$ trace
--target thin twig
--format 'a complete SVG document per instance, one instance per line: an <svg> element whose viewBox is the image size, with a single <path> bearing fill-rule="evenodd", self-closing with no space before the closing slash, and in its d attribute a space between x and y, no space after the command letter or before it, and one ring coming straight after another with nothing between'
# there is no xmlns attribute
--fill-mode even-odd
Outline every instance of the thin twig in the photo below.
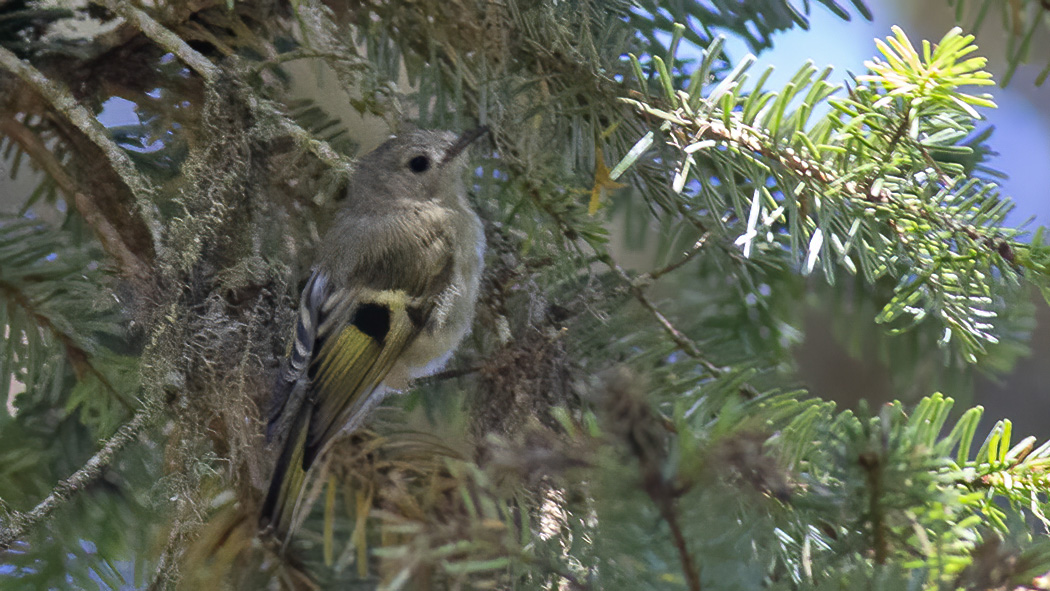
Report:
<svg viewBox="0 0 1050 591"><path fill-rule="evenodd" d="M639 277L639 280L647 282L654 281L667 274L681 267L693 259L703 248L711 233L707 232L700 237L689 251L679 260L665 266L665 267L648 272Z"/></svg>
<svg viewBox="0 0 1050 591"><path fill-rule="evenodd" d="M62 504L84 489L101 475L104 468L112 462L117 453L136 437L160 415L161 405L147 403L111 437L107 439L100 450L95 454L78 470L65 480L59 482L48 496L29 512L14 512L8 516L7 523L0 527L0 551L10 549L15 542L24 538L32 528L47 518Z"/></svg>
<svg viewBox="0 0 1050 591"><path fill-rule="evenodd" d="M633 280L612 258L607 251L600 249L598 245L588 243L598 259L618 274L621 279L626 283L634 296L654 317L675 343L688 355L696 360L716 377L726 374L726 369L711 362L691 339L673 325L670 321L644 293L644 281ZM525 177L529 192L535 203L556 222L565 238L573 245L578 247L579 236L572 227L564 218L551 208L542 197L542 193L537 187L531 186L531 180L526 171L521 169L520 173ZM667 268L655 271L657 277L673 270L684 264L701 250L707 237L706 231L685 259ZM745 384L741 389L751 397L758 393L750 386ZM494 141L507 140L501 136L495 136ZM507 152L501 148L501 153Z"/></svg>
<svg viewBox="0 0 1050 591"><path fill-rule="evenodd" d="M631 279L627 272L614 262L609 255L605 254L598 258L616 272L627 285L633 296L644 308L650 312L676 345L683 351L711 373L714 377L720 377L728 373L728 368L719 366L711 361L703 354L698 345L683 332L675 327L674 325L647 296L644 290L645 284ZM759 391L752 385L746 382L739 385L739 392L748 399L754 399L759 395Z"/></svg>
<svg viewBox="0 0 1050 591"><path fill-rule="evenodd" d="M301 49L298 50L281 53L273 57L266 61L260 62L252 67L251 71L256 74L265 69L273 67L283 63L304 59L320 59L339 64L345 67L364 70L370 67L368 62L363 60L357 63L350 63L346 54L335 51L329 51L314 49Z"/></svg>
<svg viewBox="0 0 1050 591"><path fill-rule="evenodd" d="M348 176L354 170L354 161L344 156L334 149L331 145L300 126L274 106L265 101L260 101L253 105L262 109L274 118L276 123L294 140L300 145L305 145L317 158L330 167Z"/></svg>
<svg viewBox="0 0 1050 591"><path fill-rule="evenodd" d="M674 545L679 555L679 560L690 591L701 591L700 572L688 549L687 541L681 528L675 500L685 491L670 479L663 469L668 459L668 449L660 443L660 436L654 433L652 427L659 425L659 417L644 398L638 397L633 402L637 407L625 415L630 417L627 430L621 434L638 463L641 474L641 487L659 511L661 517L668 525L671 531ZM630 397L626 396L617 404L620 408L621 412L632 403L624 406L623 401L629 401Z"/></svg>
<svg viewBox="0 0 1050 591"><path fill-rule="evenodd" d="M160 591L166 588L169 581L175 578L175 561L171 558L174 553L174 548L178 540L178 523L172 525L167 544L161 554L155 567L155 573L152 579L145 589L148 591Z"/></svg>
<svg viewBox="0 0 1050 591"><path fill-rule="evenodd" d="M866 474L868 489L868 513L867 517L872 529L872 541L875 562L880 565L885 563L888 558L889 547L886 532L885 521L881 503L883 491L882 481L883 475L883 464L882 457L874 452L864 452L858 457L858 462Z"/></svg>
<svg viewBox="0 0 1050 591"><path fill-rule="evenodd" d="M483 365L455 368L439 372L421 379L420 383L428 384L461 377L474 373L482 369Z"/></svg>
<svg viewBox="0 0 1050 591"><path fill-rule="evenodd" d="M710 361L702 352L695 342L673 325L670 321L648 297L639 283L629 277L626 271L613 261L610 256L603 257L603 262L619 275L622 280L628 284L632 294L639 303L655 317L658 322L680 349L696 360L709 371L716 376L724 375L726 369Z"/></svg>
<svg viewBox="0 0 1050 591"><path fill-rule="evenodd" d="M186 515L189 510L190 503L186 502L185 496L180 494L175 504L174 516L171 524L167 542L158 559L154 577L146 588L147 591L161 591L169 587L171 582L178 581L180 563L177 559L180 543L184 541L184 530L187 520Z"/></svg>

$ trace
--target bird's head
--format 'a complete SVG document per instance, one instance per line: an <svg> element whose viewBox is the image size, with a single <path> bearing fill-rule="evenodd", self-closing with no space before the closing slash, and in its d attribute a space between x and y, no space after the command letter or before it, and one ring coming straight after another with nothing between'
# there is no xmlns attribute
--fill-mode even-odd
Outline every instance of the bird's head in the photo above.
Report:
<svg viewBox="0 0 1050 591"><path fill-rule="evenodd" d="M412 130L393 137L359 159L348 190L348 197L354 205L365 207L371 204L381 207L390 200L436 201L452 204L456 200L466 160L463 156L468 146L487 131L483 126L459 135L446 131Z"/></svg>

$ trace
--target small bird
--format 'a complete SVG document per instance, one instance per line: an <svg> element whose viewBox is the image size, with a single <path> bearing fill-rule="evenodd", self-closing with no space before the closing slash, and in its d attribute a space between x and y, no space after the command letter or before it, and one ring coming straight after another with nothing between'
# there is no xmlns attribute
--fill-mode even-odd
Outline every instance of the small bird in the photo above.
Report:
<svg viewBox="0 0 1050 591"><path fill-rule="evenodd" d="M414 130L392 138L359 160L349 182L345 201L319 247L319 257L301 295L294 345L279 378L266 436L286 435L261 512L260 525L286 541L303 517L295 516L308 470L340 431L356 429L387 392L405 389L413 380L439 371L471 328L483 265L484 237L480 220L467 202L463 178L466 148L488 130L482 127L457 136L451 132Z"/></svg>

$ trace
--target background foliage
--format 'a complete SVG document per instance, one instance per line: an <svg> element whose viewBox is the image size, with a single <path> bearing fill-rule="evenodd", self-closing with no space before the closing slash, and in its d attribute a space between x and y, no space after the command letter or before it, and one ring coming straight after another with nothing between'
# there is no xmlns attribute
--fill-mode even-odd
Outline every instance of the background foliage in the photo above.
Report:
<svg viewBox="0 0 1050 591"><path fill-rule="evenodd" d="M981 113L995 106L984 58L962 28L925 42L894 28L859 76L802 65L786 87L770 88L751 56L728 55L725 38L743 39L754 51L772 45L775 31L808 25L809 10L829 10L843 18L871 16L863 2L561 2L473 1L398 3L241 2L141 3L102 0L92 3L9 2L0 6L0 146L14 176L28 168L43 174L0 226L0 310L6 334L0 356L0 586L6 588L208 588L909 589L1045 588L1050 559L1045 511L1050 444L1013 434L1008 419L980 430L981 407L952 410L977 371L1003 375L1022 354L1033 322L1032 291L1050 299L1050 252L1042 230L1010 227ZM486 225L488 252L477 324L449 370L390 400L366 429L345 437L316 471L310 519L287 550L256 531L256 514L272 459L260 425L278 361L286 350L297 293L357 153L370 140L301 93L305 72L313 72L363 116L360 127L492 128L477 155L471 194ZM803 318L813 301L842 328L841 347L875 339L902 402L846 409L805 391L792 353L804 337ZM1046 25L1044 2L1003 2L1011 72ZM954 4L967 31L990 26L991 1ZM105 108L133 103L138 122L104 126Z"/></svg>

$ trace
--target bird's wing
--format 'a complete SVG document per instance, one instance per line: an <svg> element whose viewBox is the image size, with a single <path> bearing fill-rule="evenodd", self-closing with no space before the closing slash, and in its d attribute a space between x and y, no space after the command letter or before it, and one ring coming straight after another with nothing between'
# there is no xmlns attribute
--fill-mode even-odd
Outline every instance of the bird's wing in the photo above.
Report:
<svg viewBox="0 0 1050 591"><path fill-rule="evenodd" d="M443 292L451 280L453 262L451 248L442 248L446 259L438 265L439 272L422 279L403 272L408 291L375 284L391 279L386 275L371 277L375 269L362 270L357 276L365 285L351 289L335 287L326 270L315 269L302 294L294 344L278 388L270 420L269 434L287 433L285 442L275 468L261 514L261 522L269 524L283 536L294 529L293 520L308 470L330 441L348 424L356 424L378 400L374 393L400 356L423 330L428 329L438 299L422 295Z"/></svg>
<svg viewBox="0 0 1050 591"><path fill-rule="evenodd" d="M318 342L308 370L312 408L303 462L304 470L308 468L327 443L348 424L356 423L375 402L373 394L404 350L411 345L423 326L418 315L409 311L414 305L408 295L401 291L361 288L353 291L337 290L325 303L324 307L329 310L318 331Z"/></svg>
<svg viewBox="0 0 1050 591"><path fill-rule="evenodd" d="M283 448L276 464L260 519L284 535L293 529L293 519L309 468L331 440L348 424L357 422L378 400L374 392L403 351L411 344L423 326L417 313L408 311L414 302L402 291L361 288L352 290L332 288L325 271L316 270L304 288L294 344L284 372L270 420L270 432L285 435Z"/></svg>
<svg viewBox="0 0 1050 591"><path fill-rule="evenodd" d="M455 260L452 234L444 225L421 224L412 234L402 235L401 248L389 248L373 260L363 260L353 269L355 288L328 288L321 304L315 343L309 349L312 353L307 373L311 382L309 398L314 403L304 458L304 468L308 468L327 443L348 424L353 427L378 400L373 394L402 354L423 330L433 330L432 321L446 312L439 309L447 304L442 295L450 291Z"/></svg>
<svg viewBox="0 0 1050 591"><path fill-rule="evenodd" d="M295 337L287 353L276 384L269 414L266 435L267 442L271 442L276 434L284 434L289 431L291 419L297 415L305 396L305 380L318 338L318 331L324 302L331 294L327 274L315 271L306 283L302 291L298 312Z"/></svg>

